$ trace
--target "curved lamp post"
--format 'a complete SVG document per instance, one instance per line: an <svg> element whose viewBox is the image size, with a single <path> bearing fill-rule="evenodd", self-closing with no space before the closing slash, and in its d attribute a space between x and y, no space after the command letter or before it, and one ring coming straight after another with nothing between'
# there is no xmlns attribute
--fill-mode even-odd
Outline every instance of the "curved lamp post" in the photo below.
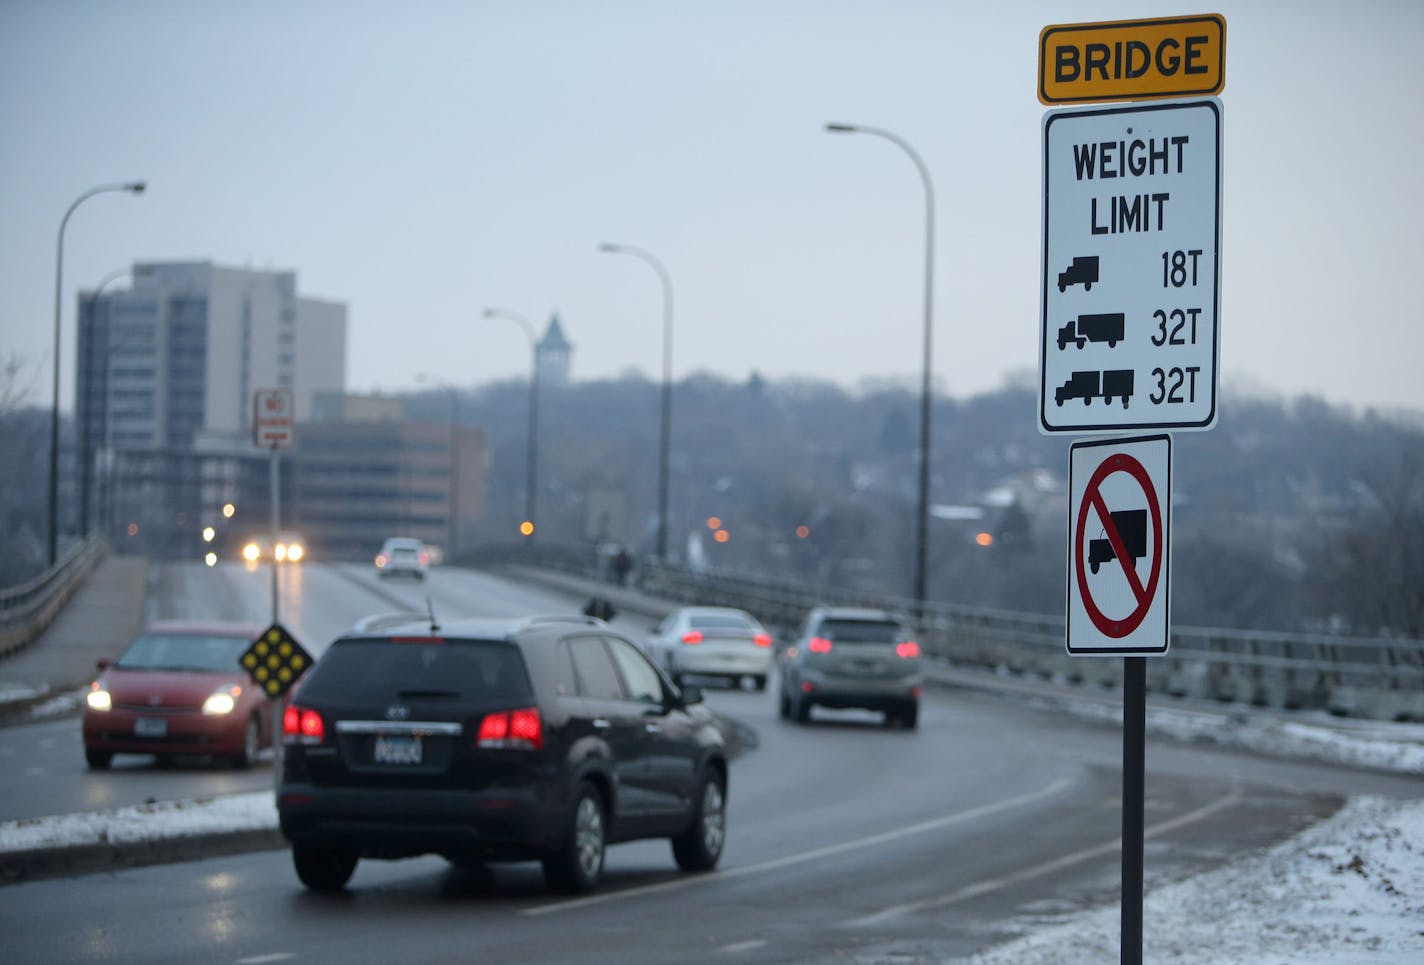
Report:
<svg viewBox="0 0 1424 965"><path fill-rule="evenodd" d="M931 452L931 357L933 322L934 196L932 183L928 169L918 153L903 139L887 130L863 125L828 123L825 130L834 133L860 133L880 137L895 144L909 156L923 180L926 203L926 232L921 403L921 424L919 462L919 502L917 516L917 544L914 577L914 599L924 603L927 593L927 570L928 524Z"/></svg>
<svg viewBox="0 0 1424 965"><path fill-rule="evenodd" d="M87 296L90 318L90 332L87 345L87 355L80 376L87 386L84 396L86 404L83 410L76 413L79 433L80 473L80 535L87 535L89 527L90 492L92 487L92 452L89 411L92 407L93 379L93 349L97 308L101 295L110 284L133 273L128 267L109 272ZM111 392L109 374L111 370L112 338L112 325L106 329L105 350L105 393L104 408L106 425L109 419ZM105 446L108 442L106 432Z"/></svg>
<svg viewBox="0 0 1424 965"><path fill-rule="evenodd" d="M48 497L48 566L54 566L57 557L58 519L59 403L63 250L65 230L69 219L79 205L89 198L101 193L116 192L141 193L147 188L144 181L133 181L96 186L80 195L68 208L61 221L58 233L55 287L52 402Z"/></svg>
<svg viewBox="0 0 1424 965"><path fill-rule="evenodd" d="M661 404L660 454L659 463L657 558L667 559L668 519L668 488L670 431L673 297L671 281L666 269L657 258L645 250L627 245L605 243L599 246L602 252L628 254L644 261L658 274L663 289L664 303Z"/></svg>
<svg viewBox="0 0 1424 965"><path fill-rule="evenodd" d="M530 527L526 535L532 539L537 531L536 513L537 485L538 419L539 374L537 337L533 325L521 314L513 310L498 308L486 308L483 312L484 318L502 318L515 322L524 332L530 342L531 358L530 385L528 409L526 453L527 457L525 522Z"/></svg>

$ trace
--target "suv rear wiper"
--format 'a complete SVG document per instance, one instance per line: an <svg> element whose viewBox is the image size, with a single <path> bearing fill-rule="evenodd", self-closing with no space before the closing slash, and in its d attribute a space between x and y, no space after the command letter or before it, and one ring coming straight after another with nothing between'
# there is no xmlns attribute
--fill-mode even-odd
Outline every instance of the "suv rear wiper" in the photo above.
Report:
<svg viewBox="0 0 1424 965"><path fill-rule="evenodd" d="M413 690L401 690L397 692L397 696L404 698L418 697L439 698L457 698L462 696L460 692L445 690L423 689L417 689Z"/></svg>

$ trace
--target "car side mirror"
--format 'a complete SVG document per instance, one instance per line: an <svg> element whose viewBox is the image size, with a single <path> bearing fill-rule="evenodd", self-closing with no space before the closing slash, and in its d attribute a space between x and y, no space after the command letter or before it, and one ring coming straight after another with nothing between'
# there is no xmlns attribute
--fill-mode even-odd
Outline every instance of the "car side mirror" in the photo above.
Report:
<svg viewBox="0 0 1424 965"><path fill-rule="evenodd" d="M682 688L681 694L683 705L689 705L698 704L704 702L704 696L700 687L693 685L687 685Z"/></svg>

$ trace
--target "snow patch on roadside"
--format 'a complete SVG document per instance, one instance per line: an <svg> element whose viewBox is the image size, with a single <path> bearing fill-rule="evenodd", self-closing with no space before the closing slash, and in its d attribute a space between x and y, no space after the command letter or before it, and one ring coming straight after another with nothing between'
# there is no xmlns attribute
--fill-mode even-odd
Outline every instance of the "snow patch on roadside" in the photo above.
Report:
<svg viewBox="0 0 1424 965"><path fill-rule="evenodd" d="M218 832L276 829L278 821L273 791L152 803L102 811L0 822L0 854L49 848L111 843L127 843L176 838Z"/></svg>
<svg viewBox="0 0 1424 965"><path fill-rule="evenodd" d="M1309 963L1340 962L1416 963L1424 960L1424 802L1401 803L1379 798L1356 798L1334 816L1261 854L1248 856L1228 866L1154 891L1144 901L1144 960L1234 964L1242 961ZM1103 908L1045 927L1041 917L1024 924L1032 933L971 958L978 965L1030 965L1117 960L1120 941L1120 908Z"/></svg>
<svg viewBox="0 0 1424 965"><path fill-rule="evenodd" d="M1247 714L1228 715L1148 707L1147 726L1149 733L1189 742L1205 742L1277 756L1304 757L1342 765L1424 776L1424 744L1411 739L1420 731L1416 726L1380 723L1375 729L1361 728L1352 733L1338 728ZM1071 701L1066 704L1075 716L1096 721L1122 723L1122 708L1085 701Z"/></svg>

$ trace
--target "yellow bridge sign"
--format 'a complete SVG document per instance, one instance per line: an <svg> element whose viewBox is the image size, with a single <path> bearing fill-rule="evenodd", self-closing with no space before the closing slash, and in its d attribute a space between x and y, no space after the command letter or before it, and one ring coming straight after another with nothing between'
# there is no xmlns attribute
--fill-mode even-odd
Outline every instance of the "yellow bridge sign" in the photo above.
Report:
<svg viewBox="0 0 1424 965"><path fill-rule="evenodd" d="M1057 104L1195 97L1220 93L1224 85L1226 23L1222 15L1210 14L1184 17L1047 26L1040 32L1038 96L1043 104Z"/></svg>

